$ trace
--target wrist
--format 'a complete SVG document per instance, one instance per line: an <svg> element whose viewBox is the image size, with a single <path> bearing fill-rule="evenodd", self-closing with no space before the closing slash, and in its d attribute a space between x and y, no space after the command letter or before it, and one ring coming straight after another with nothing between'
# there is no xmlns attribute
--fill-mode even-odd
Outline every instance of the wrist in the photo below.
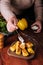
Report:
<svg viewBox="0 0 43 65"><path fill-rule="evenodd" d="M42 22L43 20L40 18L36 18L36 21L38 21Z"/></svg>

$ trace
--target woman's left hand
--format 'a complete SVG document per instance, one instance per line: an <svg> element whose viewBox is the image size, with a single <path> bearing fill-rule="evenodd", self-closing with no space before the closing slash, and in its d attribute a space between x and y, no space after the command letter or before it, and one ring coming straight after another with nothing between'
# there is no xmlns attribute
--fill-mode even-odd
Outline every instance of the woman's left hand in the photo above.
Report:
<svg viewBox="0 0 43 65"><path fill-rule="evenodd" d="M31 30L33 26L38 26L38 28L35 32L34 30L34 33L40 33L42 28L42 26L41 21L37 20L36 22L31 25Z"/></svg>

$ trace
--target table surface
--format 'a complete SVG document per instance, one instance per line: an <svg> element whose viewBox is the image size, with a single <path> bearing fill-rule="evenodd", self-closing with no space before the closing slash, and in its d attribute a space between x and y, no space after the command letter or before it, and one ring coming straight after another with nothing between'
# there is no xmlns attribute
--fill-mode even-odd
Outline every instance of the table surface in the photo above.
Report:
<svg viewBox="0 0 43 65"><path fill-rule="evenodd" d="M24 33L32 36L38 41L38 45L37 52L36 56L32 59L30 60L26 60L14 57L8 56L7 51L8 50L9 43L12 43L12 40L13 42L16 36L14 35L13 35L9 37L8 38L6 42L6 44L8 44L8 46L7 46L4 48L3 49L1 53L1 57L3 64L4 65L25 65L23 64L28 65L43 65L43 32L39 33L40 34L35 34L32 32L28 30L24 31Z"/></svg>
<svg viewBox="0 0 43 65"><path fill-rule="evenodd" d="M2 65L2 61L1 56L2 49L0 49L0 65Z"/></svg>
<svg viewBox="0 0 43 65"><path fill-rule="evenodd" d="M2 65L2 62L0 57L0 65Z"/></svg>

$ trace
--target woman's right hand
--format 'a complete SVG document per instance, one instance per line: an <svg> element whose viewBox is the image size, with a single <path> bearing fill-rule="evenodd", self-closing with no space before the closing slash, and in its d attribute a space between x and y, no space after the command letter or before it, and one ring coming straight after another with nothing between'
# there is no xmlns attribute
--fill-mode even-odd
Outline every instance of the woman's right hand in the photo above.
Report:
<svg viewBox="0 0 43 65"><path fill-rule="evenodd" d="M7 23L7 30L10 32L12 32L16 30L17 28L18 30L17 23L18 21L16 17L12 17L12 19L11 17Z"/></svg>

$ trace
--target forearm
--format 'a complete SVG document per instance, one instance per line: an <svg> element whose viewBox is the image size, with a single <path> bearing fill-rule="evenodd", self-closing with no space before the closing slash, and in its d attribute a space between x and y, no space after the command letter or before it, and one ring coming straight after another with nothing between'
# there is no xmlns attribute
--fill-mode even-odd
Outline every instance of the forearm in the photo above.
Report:
<svg viewBox="0 0 43 65"><path fill-rule="evenodd" d="M42 21L43 20L42 16L43 18L42 13L43 13L42 9L43 9L42 5L41 0L35 0L35 9L34 7L35 10L36 20L38 20Z"/></svg>
<svg viewBox="0 0 43 65"><path fill-rule="evenodd" d="M14 16L14 15L10 8L11 8L10 5L10 0L1 0L1 13L6 20L6 21L10 20L8 19Z"/></svg>

